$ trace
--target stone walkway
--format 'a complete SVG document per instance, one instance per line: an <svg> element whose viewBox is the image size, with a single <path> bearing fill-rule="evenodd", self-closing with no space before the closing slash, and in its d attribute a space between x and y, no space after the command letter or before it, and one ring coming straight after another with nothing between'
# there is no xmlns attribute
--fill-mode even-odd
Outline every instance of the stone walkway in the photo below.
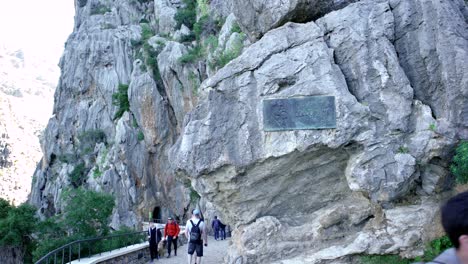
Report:
<svg viewBox="0 0 468 264"><path fill-rule="evenodd" d="M208 237L208 247L204 247L204 255L202 258L202 264L219 264L223 263L223 258L226 254L230 238L223 240L216 241L213 237ZM187 243L180 248L178 248L178 256L173 256L173 255L169 258L164 257L160 259L153 262L155 264L188 264L187 255Z"/></svg>

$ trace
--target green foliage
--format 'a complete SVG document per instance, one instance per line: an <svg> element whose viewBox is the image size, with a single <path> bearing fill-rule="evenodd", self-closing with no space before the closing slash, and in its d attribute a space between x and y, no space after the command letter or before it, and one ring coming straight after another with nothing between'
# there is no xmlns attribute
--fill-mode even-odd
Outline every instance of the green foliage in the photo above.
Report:
<svg viewBox="0 0 468 264"><path fill-rule="evenodd" d="M453 246L447 236L443 236L443 237L436 239L432 241L427 244L423 256L412 259L406 259L402 258L397 255L368 255L359 257L362 264L383 264L381 263L390 264L409 264L414 262L418 262L422 261L427 262L431 261L445 250Z"/></svg>
<svg viewBox="0 0 468 264"><path fill-rule="evenodd" d="M86 190L80 189L71 190L67 189L62 192L62 197L66 205L63 214L52 217L37 223L37 241L40 242L32 254L35 261L51 251L73 241L107 234L109 230L107 226L109 218L115 204L113 198L107 194ZM89 252L96 253L100 253L96 250L104 248L105 242L93 244L83 244L81 247L81 257ZM72 251L72 259L76 259L78 255L78 248L74 247ZM67 255L64 259L68 259L68 253L69 252L65 252Z"/></svg>
<svg viewBox="0 0 468 264"><path fill-rule="evenodd" d="M128 89L129 85L125 84L119 84L118 89L118 91L112 95L112 101L113 105L117 106L119 108L114 116L114 120L121 118L122 116L125 112L130 110L130 104L128 98Z"/></svg>
<svg viewBox="0 0 468 264"><path fill-rule="evenodd" d="M143 23L148 24L151 22L147 19L145 18L141 18L143 19L140 19L139 23L142 24Z"/></svg>
<svg viewBox="0 0 468 264"><path fill-rule="evenodd" d="M199 84L200 84L198 79L196 75L194 74L196 73L190 72L188 77L190 81L192 86L192 90L194 95L198 95L198 90Z"/></svg>
<svg viewBox="0 0 468 264"><path fill-rule="evenodd" d="M142 41L141 40L137 40L131 39L130 42L132 47L135 48L136 48L142 45Z"/></svg>
<svg viewBox="0 0 468 264"><path fill-rule="evenodd" d="M77 161L77 159L76 155L72 154L63 154L58 156L59 161L63 163L73 163Z"/></svg>
<svg viewBox="0 0 468 264"><path fill-rule="evenodd" d="M35 214L36 209L32 206L27 204L23 204L17 207L9 206L6 205L5 200L1 199L1 211L2 217L0 217L0 246L7 246L18 247L25 251L24 262L29 264L31 261L31 256L30 252L32 252L34 245L31 236L35 228L36 221Z"/></svg>
<svg viewBox="0 0 468 264"><path fill-rule="evenodd" d="M400 258L399 256L395 255L375 255L373 256L364 256L360 259L362 264L384 264L382 263L389 264L408 264L413 263L409 260Z"/></svg>
<svg viewBox="0 0 468 264"><path fill-rule="evenodd" d="M70 191L69 194L64 197L66 205L64 216L62 220L63 224L68 227L68 231L72 234L75 234L84 237L107 235L109 231L107 224L115 203L113 197L108 194L91 191L87 191L81 188Z"/></svg>
<svg viewBox="0 0 468 264"><path fill-rule="evenodd" d="M204 53L201 45L197 45L191 49L187 54L185 54L178 59L178 60L181 64L185 64L194 62L202 57Z"/></svg>
<svg viewBox="0 0 468 264"><path fill-rule="evenodd" d="M134 244L141 243L146 240L146 234L139 234L141 235L123 236L119 236L102 240L95 244L93 250L96 252L104 252ZM119 230L115 231L110 235L118 235L128 233L136 232L137 231L125 226Z"/></svg>
<svg viewBox="0 0 468 264"><path fill-rule="evenodd" d="M97 15L104 14L108 12L111 12L111 9L108 7L102 4L98 4L94 6L93 6L90 11L90 15Z"/></svg>
<svg viewBox="0 0 468 264"><path fill-rule="evenodd" d="M102 172L100 171L99 167L97 167L93 170L93 174L94 178L100 178L102 176Z"/></svg>
<svg viewBox="0 0 468 264"><path fill-rule="evenodd" d="M145 24L141 24L142 31L141 36L141 37L144 43L145 42L154 35L154 34L149 24L143 23Z"/></svg>
<svg viewBox="0 0 468 264"><path fill-rule="evenodd" d="M242 33L242 31L238 23L235 23L232 28L231 31L233 33Z"/></svg>
<svg viewBox="0 0 468 264"><path fill-rule="evenodd" d="M196 8L197 4L196 0L183 0L185 6L183 8L179 8L177 12L174 17L175 21L177 22L176 27L178 30L181 26L183 24L189 28L191 31L196 21Z"/></svg>
<svg viewBox="0 0 468 264"><path fill-rule="evenodd" d="M456 182L459 184L464 184L468 183L468 141L462 141L458 146L455 151L456 153L453 159L452 165L450 167L451 171L456 178Z"/></svg>
<svg viewBox="0 0 468 264"><path fill-rule="evenodd" d="M2 219L6 218L9 212L13 207L8 201L2 198L0 198L0 219Z"/></svg>
<svg viewBox="0 0 468 264"><path fill-rule="evenodd" d="M204 36L206 37L212 35L217 35L221 29L222 24L220 24L220 21L215 19L212 17L208 15L204 15L195 23L193 29L195 36L197 40L201 40L201 37Z"/></svg>
<svg viewBox="0 0 468 264"><path fill-rule="evenodd" d="M198 193L199 192L196 192L190 185L190 199L191 203L195 204L196 203L198 202L201 197Z"/></svg>
<svg viewBox="0 0 468 264"><path fill-rule="evenodd" d="M453 245L447 235L442 237L434 240L429 243L424 252L424 256L420 259L416 259L419 261L425 261L427 262L432 260L440 254L445 250L449 248L453 247Z"/></svg>
<svg viewBox="0 0 468 264"><path fill-rule="evenodd" d="M397 152L403 154L409 153L409 149L407 147L401 146L399 147Z"/></svg>
<svg viewBox="0 0 468 264"><path fill-rule="evenodd" d="M134 128L138 128L139 126L137 121L134 115L133 117L132 125Z"/></svg>
<svg viewBox="0 0 468 264"><path fill-rule="evenodd" d="M138 141L140 141L144 140L144 135L142 131L139 131L137 137Z"/></svg>
<svg viewBox="0 0 468 264"><path fill-rule="evenodd" d="M69 174L70 181L73 185L76 189L77 188L83 184L86 174L86 168L84 163L80 163L74 167L73 171Z"/></svg>
<svg viewBox="0 0 468 264"><path fill-rule="evenodd" d="M197 4L200 11L200 15L203 16L208 15L209 11L209 5L208 0L197 0Z"/></svg>
<svg viewBox="0 0 468 264"><path fill-rule="evenodd" d="M211 66L218 69L223 67L232 60L236 58L241 54L243 47L243 42L246 36L242 34L240 38L237 38L233 45L230 49L226 50L218 57L214 58L214 65Z"/></svg>
<svg viewBox="0 0 468 264"><path fill-rule="evenodd" d="M429 125L429 130L434 131L436 130L436 125L433 123Z"/></svg>
<svg viewBox="0 0 468 264"><path fill-rule="evenodd" d="M97 130L88 130L83 132L78 135L78 138L81 144L88 144L88 143L92 146L93 146L97 143L106 142L106 137L105 132L99 129L95 129Z"/></svg>
<svg viewBox="0 0 468 264"><path fill-rule="evenodd" d="M182 35L180 41L180 42L184 43L187 42L191 42L195 40L196 40L196 38L195 34L191 32L189 35Z"/></svg>
<svg viewBox="0 0 468 264"><path fill-rule="evenodd" d="M212 52L215 51L219 44L218 42L218 38L214 35L210 35L205 41L205 45L208 51Z"/></svg>

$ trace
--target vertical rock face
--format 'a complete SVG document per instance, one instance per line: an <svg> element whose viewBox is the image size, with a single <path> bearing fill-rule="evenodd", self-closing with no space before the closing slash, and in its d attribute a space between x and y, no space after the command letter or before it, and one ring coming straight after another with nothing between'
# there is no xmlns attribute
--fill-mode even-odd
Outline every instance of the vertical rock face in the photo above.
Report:
<svg viewBox="0 0 468 264"><path fill-rule="evenodd" d="M76 2L75 32L69 38L61 63L62 75L55 96L54 116L45 131L43 145L44 156L36 171L31 202L41 207L42 215L51 215L61 211L61 191L81 186L114 194L118 207L113 212L113 225L136 226L153 208L161 207L163 215L172 214L183 217L200 193L209 213L219 213L234 229L233 242L225 259L225 263L311 263L348 262L357 254L398 254L411 257L421 252L419 245L438 234L432 227L437 220L437 208L450 186L451 177L448 168L452 148L461 139L467 139L467 72L468 50L467 9L463 1L390 0L336 1L198 1L198 9L217 17L228 16L222 23L210 17L196 25L182 25L179 30L174 14L186 8L184 1L174 0L102 1L92 0ZM265 131L263 100L332 95L335 101L336 129ZM245 40L246 32L252 42Z"/></svg>
<svg viewBox="0 0 468 264"><path fill-rule="evenodd" d="M355 254L398 253L409 256L417 254L416 243L430 235L426 232L436 216L437 201L428 195L444 188L442 182L446 181L449 150L460 139L467 139L463 113L467 100L467 74L468 48L465 7L461 1L383 1L361 1L326 15L316 21L303 24L288 23L267 33L240 56L202 84L200 104L189 114L184 131L172 152L179 173L191 177L196 190L209 200L237 227L227 263L318 263ZM267 99L312 96L335 96L337 129L265 132L262 101ZM411 194L412 205L400 206L398 201ZM242 26L249 20L239 15Z"/></svg>
<svg viewBox="0 0 468 264"><path fill-rule="evenodd" d="M61 194L64 189L82 186L91 189L104 191L113 195L116 200L117 207L114 211L112 224L116 227L120 225L135 226L157 207L161 208L161 215L173 214L182 216L187 203L184 187L175 181L174 176L168 169L169 163L164 153L175 139L176 122L172 108L169 104L163 87L159 87L144 62L136 57L140 51L136 43L142 38L140 22L144 19L152 24L153 18L153 3L149 1L82 1L77 3L76 10L75 28L66 45L66 49L60 64L62 71L60 82L55 94L54 116L49 122L43 141L44 156L36 171L34 183L30 201L39 207L42 214L48 216L61 211ZM128 97L129 110L120 117L115 114L123 105L117 106L112 96L117 94Z"/></svg>
<svg viewBox="0 0 468 264"><path fill-rule="evenodd" d="M300 22L305 22L310 21L326 14L334 10L342 8L349 4L359 0L289 0L285 1L281 0L233 0L232 7L234 13L249 36L253 40L258 39L270 30L284 24L289 21Z"/></svg>

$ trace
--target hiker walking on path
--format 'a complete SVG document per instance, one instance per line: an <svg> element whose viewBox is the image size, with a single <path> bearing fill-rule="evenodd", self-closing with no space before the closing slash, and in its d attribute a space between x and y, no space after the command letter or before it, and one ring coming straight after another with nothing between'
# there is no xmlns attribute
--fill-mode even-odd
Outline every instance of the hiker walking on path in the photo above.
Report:
<svg viewBox="0 0 468 264"><path fill-rule="evenodd" d="M168 217L168 222L165 226L164 231L164 239L167 240L167 258L169 258L171 254L171 246L173 243L174 247L174 255L177 256L177 242L178 236L180 232L180 228L177 222L171 217Z"/></svg>
<svg viewBox="0 0 468 264"><path fill-rule="evenodd" d="M212 228L214 231L214 236L215 240L218 240L219 238L220 229L221 225L220 227L221 222L220 221L217 217L218 216L214 216L214 219L211 224Z"/></svg>
<svg viewBox="0 0 468 264"><path fill-rule="evenodd" d="M221 240L225 240L226 238L226 225L219 220L220 222L220 238Z"/></svg>
<svg viewBox="0 0 468 264"><path fill-rule="evenodd" d="M188 240L188 264L192 264L193 255L196 251L196 258L195 264L201 264L201 259L203 255L203 244L206 248L208 245L206 227L203 220L200 219L200 212L198 209L194 209L192 214L192 218L186 222L185 235Z"/></svg>
<svg viewBox="0 0 468 264"><path fill-rule="evenodd" d="M153 223L151 223L149 228L148 231L149 246L150 250L151 259L152 263L154 259L159 259L159 256L157 250L157 246L160 241L161 241L162 235L160 230L156 228L155 224Z"/></svg>

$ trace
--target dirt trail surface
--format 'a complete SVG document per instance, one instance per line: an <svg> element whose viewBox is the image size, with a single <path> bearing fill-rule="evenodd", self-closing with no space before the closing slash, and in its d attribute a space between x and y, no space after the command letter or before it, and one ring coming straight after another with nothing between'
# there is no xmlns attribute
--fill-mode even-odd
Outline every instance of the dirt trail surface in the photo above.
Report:
<svg viewBox="0 0 468 264"><path fill-rule="evenodd" d="M223 263L223 258L226 254L230 239L216 241L212 237L208 237L208 247L204 247L204 250L201 264L219 264ZM173 251L170 259L165 256L158 260L156 260L152 263L171 264L188 264L187 253L187 244L186 244L179 248L178 249L178 256L173 256Z"/></svg>

